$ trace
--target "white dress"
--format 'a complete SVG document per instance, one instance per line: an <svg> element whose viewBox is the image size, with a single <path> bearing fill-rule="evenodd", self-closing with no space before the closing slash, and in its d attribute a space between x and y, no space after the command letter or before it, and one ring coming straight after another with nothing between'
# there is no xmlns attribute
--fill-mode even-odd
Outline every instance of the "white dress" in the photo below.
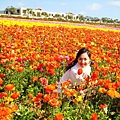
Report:
<svg viewBox="0 0 120 120"><path fill-rule="evenodd" d="M69 78L74 86L75 83L80 84L83 82L84 82L83 74L85 74L89 76L90 76L91 70L91 69L90 65L88 65L84 68L82 68L83 72L82 74L78 75L78 69L81 68L79 64L77 62L77 64L67 71L65 73L60 80L60 82L58 84L58 92L60 89L61 83L67 81L65 80L69 80Z"/></svg>

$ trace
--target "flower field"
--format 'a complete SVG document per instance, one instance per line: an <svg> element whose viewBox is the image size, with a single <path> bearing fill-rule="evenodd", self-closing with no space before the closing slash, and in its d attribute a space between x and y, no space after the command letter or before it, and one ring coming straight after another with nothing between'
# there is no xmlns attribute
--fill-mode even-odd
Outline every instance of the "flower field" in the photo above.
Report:
<svg viewBox="0 0 120 120"><path fill-rule="evenodd" d="M88 25L76 25L68 23L61 24L52 22L53 23L48 23L36 21L27 21L7 19L0 19L0 120L119 120L120 116L120 30L107 28L87 26ZM71 87L71 81L69 80L62 84L62 89L61 93L57 93L57 84L64 73L65 67L68 64L75 58L76 52L82 47L86 47L91 50L92 56L92 61L94 61L94 65L91 65L92 69L91 78L86 80L87 85L83 85ZM85 94L82 93L86 90Z"/></svg>

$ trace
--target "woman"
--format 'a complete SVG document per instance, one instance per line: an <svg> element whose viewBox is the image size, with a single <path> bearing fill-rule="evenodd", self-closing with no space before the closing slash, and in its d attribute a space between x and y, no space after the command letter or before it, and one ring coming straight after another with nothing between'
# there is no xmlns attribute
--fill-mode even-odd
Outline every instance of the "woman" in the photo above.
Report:
<svg viewBox="0 0 120 120"><path fill-rule="evenodd" d="M90 58L91 60L91 55L90 51L86 48L81 48L78 52L75 59L72 63L68 65L65 73L60 80L59 84L58 85L58 89L60 89L61 83L67 81L65 80L69 80L70 79L73 85L76 83L79 85L80 84L84 82L85 82L85 78L89 77L91 72L90 61L91 61ZM82 72L81 75L80 73L79 75L78 70L80 70L81 68Z"/></svg>

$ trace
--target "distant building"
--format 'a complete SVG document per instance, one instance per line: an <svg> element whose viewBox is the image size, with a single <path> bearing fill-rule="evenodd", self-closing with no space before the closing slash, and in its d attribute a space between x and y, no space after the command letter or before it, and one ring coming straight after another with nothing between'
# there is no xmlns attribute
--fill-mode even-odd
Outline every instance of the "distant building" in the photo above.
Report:
<svg viewBox="0 0 120 120"><path fill-rule="evenodd" d="M5 14L5 10L0 10L0 14Z"/></svg>
<svg viewBox="0 0 120 120"><path fill-rule="evenodd" d="M69 16L72 16L71 20L74 20L76 15L74 15L74 14L70 12L66 13L62 13L52 12L42 11L42 9L40 8L33 9L29 8L25 8L22 7L18 8L14 8L16 9L15 13L17 14L15 15L23 16L23 17L27 16L33 18L31 17L45 18L51 18L58 19L56 18L68 19L69 21ZM14 15L15 14L11 13L6 9L5 10L1 10L0 13L1 14L9 14L10 16L10 14Z"/></svg>

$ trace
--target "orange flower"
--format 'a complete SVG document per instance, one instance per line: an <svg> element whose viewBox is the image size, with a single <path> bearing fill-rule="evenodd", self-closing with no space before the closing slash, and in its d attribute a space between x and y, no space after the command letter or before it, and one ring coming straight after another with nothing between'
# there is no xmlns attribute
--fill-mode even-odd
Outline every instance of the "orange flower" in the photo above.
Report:
<svg viewBox="0 0 120 120"><path fill-rule="evenodd" d="M61 101L57 99L53 98L52 97L49 101L51 107L56 107L60 106L60 103Z"/></svg>
<svg viewBox="0 0 120 120"><path fill-rule="evenodd" d="M39 103L42 99L42 93L39 93L35 96L37 97L34 97L32 101L36 103Z"/></svg>
<svg viewBox="0 0 120 120"><path fill-rule="evenodd" d="M4 78L4 74L1 73L0 76L0 78Z"/></svg>
<svg viewBox="0 0 120 120"><path fill-rule="evenodd" d="M55 120L64 120L64 117L62 113L59 113L55 115Z"/></svg>
<svg viewBox="0 0 120 120"><path fill-rule="evenodd" d="M10 91L14 90L15 88L16 87L12 84L9 84L5 86L5 90Z"/></svg>
<svg viewBox="0 0 120 120"><path fill-rule="evenodd" d="M104 80L100 80L100 78L97 83L98 86L102 86L104 82Z"/></svg>
<svg viewBox="0 0 120 120"><path fill-rule="evenodd" d="M40 98L41 100L42 96L42 93L38 93L36 96L36 98Z"/></svg>
<svg viewBox="0 0 120 120"><path fill-rule="evenodd" d="M98 67L98 63L94 61L93 60L93 64L92 62L94 68L97 69Z"/></svg>
<svg viewBox="0 0 120 120"><path fill-rule="evenodd" d="M92 113L92 118L89 120L97 120L98 119L98 115L96 113Z"/></svg>
<svg viewBox="0 0 120 120"><path fill-rule="evenodd" d="M38 77L34 76L32 78L33 83L34 82L38 81Z"/></svg>
<svg viewBox="0 0 120 120"><path fill-rule="evenodd" d="M0 85L4 84L3 83L3 81L1 77L0 79Z"/></svg>
<svg viewBox="0 0 120 120"><path fill-rule="evenodd" d="M114 91L116 90L111 90L113 89L109 90L108 89L107 93L110 97L114 98Z"/></svg>
<svg viewBox="0 0 120 120"><path fill-rule="evenodd" d="M99 72L98 71L94 71L91 76L91 77L93 81L97 79L99 75Z"/></svg>
<svg viewBox="0 0 120 120"><path fill-rule="evenodd" d="M33 98L33 94L28 94L28 98Z"/></svg>
<svg viewBox="0 0 120 120"><path fill-rule="evenodd" d="M13 93L12 92L11 98L16 99L19 97L20 93L18 91Z"/></svg>
<svg viewBox="0 0 120 120"><path fill-rule="evenodd" d="M99 87L98 92L102 93L106 93L107 90L104 88L100 88Z"/></svg>
<svg viewBox="0 0 120 120"><path fill-rule="evenodd" d="M67 86L71 86L71 80L67 80L67 81L61 83L61 85L63 89L69 87Z"/></svg>
<svg viewBox="0 0 120 120"><path fill-rule="evenodd" d="M114 88L110 88L107 92L107 93L110 97L114 98L117 97L115 98L120 98L120 93L115 90Z"/></svg>
<svg viewBox="0 0 120 120"><path fill-rule="evenodd" d="M18 111L18 106L14 105L15 106L11 106L13 107L11 108L14 113L17 109Z"/></svg>
<svg viewBox="0 0 120 120"><path fill-rule="evenodd" d="M78 91L83 90L85 88L82 86L76 86L75 90L76 89Z"/></svg>
<svg viewBox="0 0 120 120"><path fill-rule="evenodd" d="M11 118L11 114L17 110L18 110L18 106L11 106L9 107L2 104L0 104L0 120L10 120Z"/></svg>
<svg viewBox="0 0 120 120"><path fill-rule="evenodd" d="M20 67L16 70L19 72L23 72L24 68L25 67Z"/></svg>
<svg viewBox="0 0 120 120"><path fill-rule="evenodd" d="M70 90L69 89L65 89L64 92L65 95L69 97L71 96Z"/></svg>
<svg viewBox="0 0 120 120"><path fill-rule="evenodd" d="M50 95L49 94L45 94L44 97L44 102L48 102L50 99Z"/></svg>
<svg viewBox="0 0 120 120"><path fill-rule="evenodd" d="M80 68L79 70L78 68L78 75L82 74L83 72L84 71Z"/></svg>
<svg viewBox="0 0 120 120"><path fill-rule="evenodd" d="M7 93L3 92L1 92L0 95L0 99L3 97L7 97L9 95Z"/></svg>
<svg viewBox="0 0 120 120"><path fill-rule="evenodd" d="M112 83L104 82L104 88L109 89L107 88L112 88Z"/></svg>
<svg viewBox="0 0 120 120"><path fill-rule="evenodd" d="M52 98L58 98L58 92L52 92L51 95Z"/></svg>
<svg viewBox="0 0 120 120"><path fill-rule="evenodd" d="M108 106L105 104L100 104L100 108L103 109Z"/></svg>
<svg viewBox="0 0 120 120"><path fill-rule="evenodd" d="M55 89L56 91L56 85L55 84L51 84L44 87L44 88L46 92L46 93L50 93L54 91Z"/></svg>
<svg viewBox="0 0 120 120"><path fill-rule="evenodd" d="M120 93L116 91L115 92L115 96L116 98L120 98Z"/></svg>
<svg viewBox="0 0 120 120"><path fill-rule="evenodd" d="M75 89L71 89L70 92L71 96L76 96L77 95L77 91Z"/></svg>
<svg viewBox="0 0 120 120"><path fill-rule="evenodd" d="M48 72L52 75L55 75L55 71L54 68L50 68L49 70L48 68Z"/></svg>

